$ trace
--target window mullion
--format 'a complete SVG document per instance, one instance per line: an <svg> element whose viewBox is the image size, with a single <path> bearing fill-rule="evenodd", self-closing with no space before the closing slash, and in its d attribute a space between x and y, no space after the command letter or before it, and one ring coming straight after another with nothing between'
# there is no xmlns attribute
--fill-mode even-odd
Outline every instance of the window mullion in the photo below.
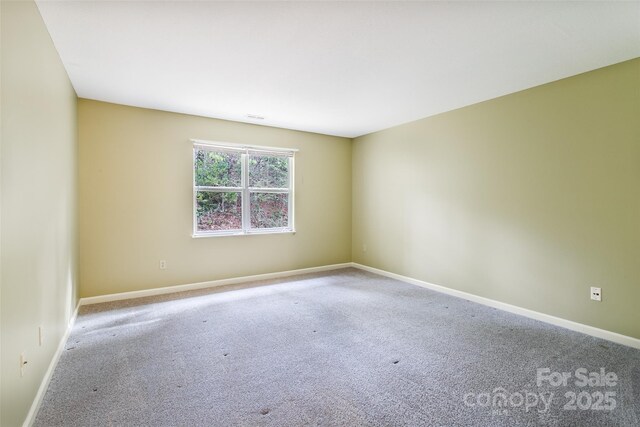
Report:
<svg viewBox="0 0 640 427"><path fill-rule="evenodd" d="M242 167L241 169L243 189L242 190L242 224L243 232L247 232L250 227L250 200L249 202L250 193L248 187L249 187L249 183L248 154L246 152L241 155L242 163Z"/></svg>
<svg viewBox="0 0 640 427"><path fill-rule="evenodd" d="M265 188L255 187L252 187L248 188L249 192L256 193L281 193L286 194L290 192L289 188Z"/></svg>
<svg viewBox="0 0 640 427"><path fill-rule="evenodd" d="M294 204L293 200L294 194L293 188L294 190L293 157L288 157L288 176L289 180L288 191L289 189L288 198L288 221L287 226L290 230L294 223Z"/></svg>
<svg viewBox="0 0 640 427"><path fill-rule="evenodd" d="M202 186L197 186L195 187L196 191L219 192L241 192L243 191L243 187L222 187Z"/></svg>

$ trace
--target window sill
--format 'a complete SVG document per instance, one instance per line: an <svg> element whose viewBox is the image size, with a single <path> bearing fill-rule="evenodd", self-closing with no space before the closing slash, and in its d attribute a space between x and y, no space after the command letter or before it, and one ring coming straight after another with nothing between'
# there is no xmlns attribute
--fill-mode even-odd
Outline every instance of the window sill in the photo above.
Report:
<svg viewBox="0 0 640 427"><path fill-rule="evenodd" d="M259 235L282 234L296 234L296 230L265 230L263 231L255 231L245 232L241 231L237 232L230 232L208 233L197 233L192 234L192 238L196 239L205 238L225 237L234 236L246 236Z"/></svg>

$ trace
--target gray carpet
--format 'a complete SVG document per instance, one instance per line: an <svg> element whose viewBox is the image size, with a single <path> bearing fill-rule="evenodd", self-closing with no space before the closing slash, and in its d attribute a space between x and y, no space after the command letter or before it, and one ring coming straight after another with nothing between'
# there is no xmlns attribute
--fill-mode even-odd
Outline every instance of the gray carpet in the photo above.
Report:
<svg viewBox="0 0 640 427"><path fill-rule="evenodd" d="M640 351L354 269L331 272L215 289L87 306L83 307L62 355L36 419L35 426L497 426L510 425L591 426L640 426ZM577 387L574 372L580 368L599 372L601 367L618 375L616 385ZM536 385L537 368L572 373L567 386ZM570 400L566 393L576 393L578 402L573 410L563 408ZM535 407L533 395L551 396L547 410L541 399ZM507 403L493 398L501 391L506 394Z"/></svg>

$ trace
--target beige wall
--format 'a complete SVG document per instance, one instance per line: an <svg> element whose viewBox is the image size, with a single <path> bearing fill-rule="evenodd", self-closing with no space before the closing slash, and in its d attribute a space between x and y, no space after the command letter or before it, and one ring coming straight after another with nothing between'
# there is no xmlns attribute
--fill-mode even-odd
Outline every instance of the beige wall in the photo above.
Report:
<svg viewBox="0 0 640 427"><path fill-rule="evenodd" d="M640 116L640 59L630 61L358 138L353 142L353 261L616 332L640 338ZM603 300L600 304L589 300L589 287L595 285L603 288Z"/></svg>
<svg viewBox="0 0 640 427"><path fill-rule="evenodd" d="M17 2L1 1L1 122L1 290L1 358L0 371L2 400L0 425L9 427L22 424L67 325L76 303L76 134L76 96L35 4L31 1ZM24 377L20 377L19 354L25 352L28 362ZM38 325L44 328L44 346L38 346Z"/></svg>
<svg viewBox="0 0 640 427"><path fill-rule="evenodd" d="M78 105L80 197L80 281L82 297L189 283L346 262L351 260L351 143L348 139L130 107L81 99ZM295 202L296 234L285 234L192 238L192 147L190 138L300 149L296 156ZM167 260L167 270L159 270L159 260Z"/></svg>

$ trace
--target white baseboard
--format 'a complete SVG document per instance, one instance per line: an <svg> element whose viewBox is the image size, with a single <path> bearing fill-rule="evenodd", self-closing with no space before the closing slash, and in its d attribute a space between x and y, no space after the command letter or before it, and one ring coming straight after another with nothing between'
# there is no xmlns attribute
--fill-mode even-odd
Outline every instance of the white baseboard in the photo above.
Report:
<svg viewBox="0 0 640 427"><path fill-rule="evenodd" d="M516 306L476 295L438 285L379 269L356 263L351 263L353 267L373 273L450 295L491 307L530 318L603 339L634 348L640 349L640 339L635 338L557 317Z"/></svg>
<svg viewBox="0 0 640 427"><path fill-rule="evenodd" d="M60 357L65 348L66 343L77 317L80 304L78 304L75 309L69 321L65 332L60 340L57 348L51 360L43 378L22 427L31 427L34 422L41 404L42 402Z"/></svg>
<svg viewBox="0 0 640 427"><path fill-rule="evenodd" d="M217 287L221 286L287 277L302 274L320 272L352 267L426 288L519 315L551 324L634 348L640 349L640 339L631 337L528 309L435 284L353 262L345 263L247 276L189 284L178 285L152 289L119 293L93 297L81 298L79 305L85 305L136 298Z"/></svg>
<svg viewBox="0 0 640 427"><path fill-rule="evenodd" d="M189 284L177 285L151 289L111 294L101 296L81 298L79 305L87 305L114 301L137 298L194 290L203 289L242 283L280 278L303 274L313 273L352 267L352 263L343 263L307 268L247 276Z"/></svg>

